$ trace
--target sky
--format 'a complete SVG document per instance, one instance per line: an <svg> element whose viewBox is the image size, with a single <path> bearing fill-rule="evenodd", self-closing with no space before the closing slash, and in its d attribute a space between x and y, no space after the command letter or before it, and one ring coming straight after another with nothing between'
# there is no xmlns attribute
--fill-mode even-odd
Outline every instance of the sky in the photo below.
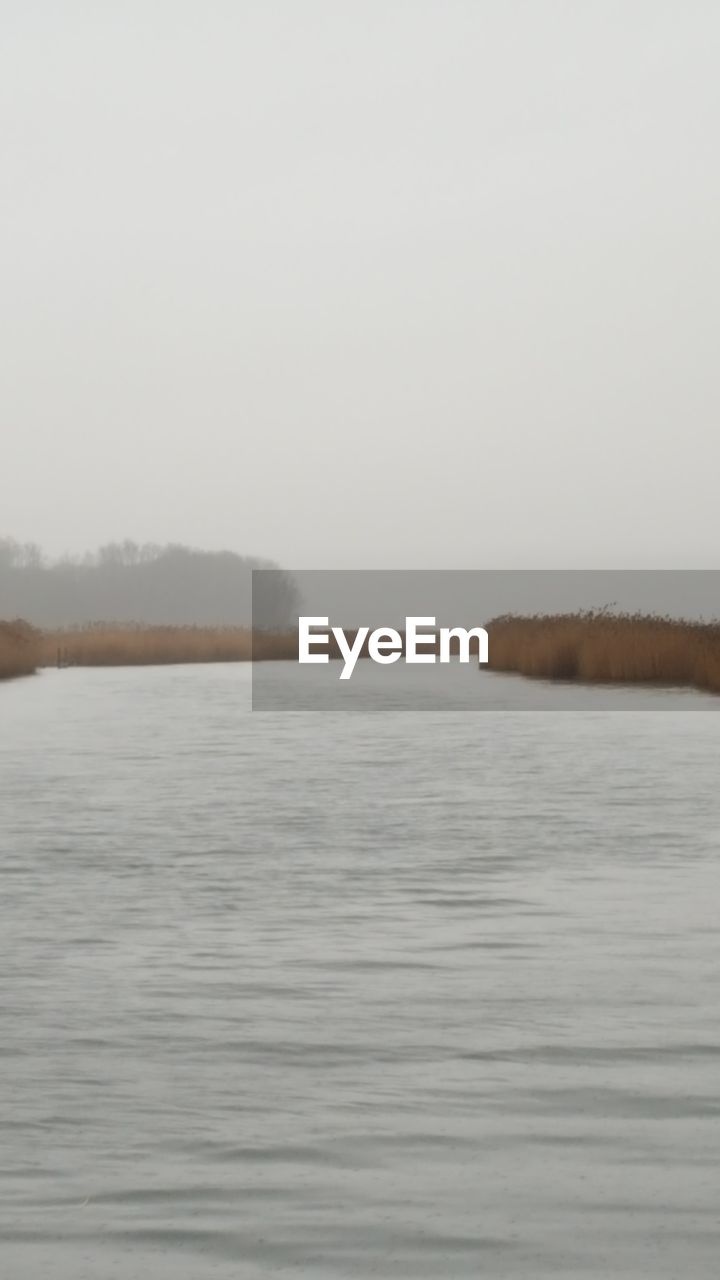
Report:
<svg viewBox="0 0 720 1280"><path fill-rule="evenodd" d="M291 568L718 568L720 225L720 5L708 0L304 0L85 0L3 0L0 4L0 110L2 129L0 273L0 535L39 542L54 556L117 539L173 541L270 557Z"/></svg>

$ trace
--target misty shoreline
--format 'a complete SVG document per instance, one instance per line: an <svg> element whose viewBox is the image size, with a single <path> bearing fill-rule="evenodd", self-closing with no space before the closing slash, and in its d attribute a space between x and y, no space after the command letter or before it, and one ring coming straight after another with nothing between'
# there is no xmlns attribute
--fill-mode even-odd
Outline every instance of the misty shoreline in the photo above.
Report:
<svg viewBox="0 0 720 1280"><path fill-rule="evenodd" d="M589 612L575 614L523 616L509 615L488 621L489 660L484 670L553 682L618 685L657 685L690 688L720 694L720 624L691 622L680 619ZM293 630L253 631L250 627L158 626L138 624L98 624L43 631L23 621L0 622L0 680L32 674L44 668L176 665L199 663L297 661L299 636ZM332 635L329 644L329 658L342 658ZM358 655L368 659L367 640Z"/></svg>

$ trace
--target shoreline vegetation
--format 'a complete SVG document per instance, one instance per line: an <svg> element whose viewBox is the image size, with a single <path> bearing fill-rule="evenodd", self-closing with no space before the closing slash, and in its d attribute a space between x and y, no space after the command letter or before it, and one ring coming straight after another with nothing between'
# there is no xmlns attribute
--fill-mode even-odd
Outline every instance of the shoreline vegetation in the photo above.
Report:
<svg viewBox="0 0 720 1280"><path fill-rule="evenodd" d="M18 620L10 622L0 621L0 680L13 678L19 676L34 674L39 664L39 651L40 634L28 624Z"/></svg>
<svg viewBox="0 0 720 1280"><path fill-rule="evenodd" d="M601 610L571 614L498 617L487 624L491 670L551 681L568 681L589 684L644 684L695 688L707 692L720 693L720 622L700 622L638 614L615 614Z"/></svg>
<svg viewBox="0 0 720 1280"><path fill-rule="evenodd" d="M218 627L97 623L71 628L41 631L19 623L32 636L36 667L163 665L201 663L294 660L298 658L298 634L294 631L255 631L247 627L222 626ZM331 659L341 659L343 655L335 636L331 634L327 637L327 650ZM369 637L360 648L359 657L369 657ZM349 628L345 633L349 643L354 643L358 631ZM477 654L477 640L472 640L470 653ZM458 652L458 646L453 641L450 652Z"/></svg>
<svg viewBox="0 0 720 1280"><path fill-rule="evenodd" d="M40 629L92 627L98 620L124 619L145 626L183 627L189 620L203 628L246 627L253 613L253 570L274 570L265 580L262 607L268 625L280 625L285 618L294 616L296 593L291 577L271 561L227 551L205 551L179 544L139 544L130 540L107 544L81 556L51 560L38 545L0 537L0 616L22 619Z"/></svg>
<svg viewBox="0 0 720 1280"><path fill-rule="evenodd" d="M720 694L720 623L706 623L643 615L616 615L602 611L571 614L498 617L485 624L489 637L489 670L545 680L616 684L649 684L689 687ZM42 667L154 665L195 663L294 660L298 653L296 632L253 632L248 627L167 626L96 624L43 632L20 620L0 623L0 680L30 674ZM331 637L330 655L341 657ZM360 656L368 657L365 645Z"/></svg>

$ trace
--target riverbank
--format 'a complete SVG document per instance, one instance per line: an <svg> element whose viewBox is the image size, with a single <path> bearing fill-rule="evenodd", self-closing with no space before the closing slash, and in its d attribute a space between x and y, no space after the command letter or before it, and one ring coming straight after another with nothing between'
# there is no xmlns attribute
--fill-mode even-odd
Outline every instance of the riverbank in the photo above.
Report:
<svg viewBox="0 0 720 1280"><path fill-rule="evenodd" d="M585 613L572 615L505 616L486 623L489 639L489 670L537 679L591 683L673 685L720 693L720 625L644 616ZM249 628L235 627L101 625L42 632L18 621L0 623L0 680L30 674L42 666L115 666L296 660L298 651L296 633L252 632ZM341 657L335 642L328 645L332 657ZM367 658L367 644L359 656Z"/></svg>
<svg viewBox="0 0 720 1280"><path fill-rule="evenodd" d="M95 625L45 632L40 635L41 656L40 664L44 666L113 666L285 660L294 662L298 657L298 632L258 631L240 627L152 626L99 623ZM346 659L335 633L325 636L323 651L333 659ZM369 638L367 635L356 651L359 658L369 658ZM345 643L354 647L358 633L355 629L345 631ZM459 653L457 638L450 641L450 653ZM472 640L471 653L477 653L477 640ZM436 636L436 652L440 641Z"/></svg>
<svg viewBox="0 0 720 1280"><path fill-rule="evenodd" d="M15 620L14 622L0 622L0 680L34 674L41 662L41 634L25 623Z"/></svg>
<svg viewBox="0 0 720 1280"><path fill-rule="evenodd" d="M1 622L0 627L0 679L29 674L42 667L89 667L295 660L299 651L296 632L254 632L248 627L148 626L137 624L98 624L40 632L23 622ZM332 657L341 657L336 644L329 645Z"/></svg>
<svg viewBox="0 0 720 1280"><path fill-rule="evenodd" d="M601 683L652 684L691 687L720 694L720 624L636 615L617 615L587 612L570 615L509 616L497 618L486 624L489 636L489 669L538 679Z"/></svg>
<svg viewBox="0 0 720 1280"><path fill-rule="evenodd" d="M231 662L261 660L274 657L291 658L297 654L297 644L294 636L267 634L254 636L250 628L232 627L99 625L43 633L42 639L42 663L46 666L115 666Z"/></svg>

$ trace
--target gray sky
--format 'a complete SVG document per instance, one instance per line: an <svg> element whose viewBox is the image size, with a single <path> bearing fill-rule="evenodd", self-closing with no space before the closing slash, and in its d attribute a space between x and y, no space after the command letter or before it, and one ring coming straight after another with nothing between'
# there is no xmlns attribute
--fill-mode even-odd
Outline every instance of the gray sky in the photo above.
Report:
<svg viewBox="0 0 720 1280"><path fill-rule="evenodd" d="M292 567L718 566L720 223L720 6L709 0L198 0L3 0L0 4L0 104L2 113L0 353L3 408L0 533L40 541L54 554L121 537L179 541L270 556Z"/></svg>

